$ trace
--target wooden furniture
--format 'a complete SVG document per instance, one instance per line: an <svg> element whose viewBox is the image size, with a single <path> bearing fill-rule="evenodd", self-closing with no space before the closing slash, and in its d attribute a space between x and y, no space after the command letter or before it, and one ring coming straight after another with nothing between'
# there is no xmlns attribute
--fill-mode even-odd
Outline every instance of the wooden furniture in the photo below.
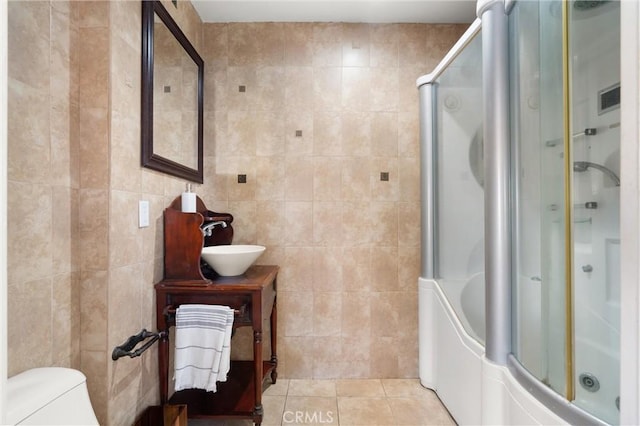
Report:
<svg viewBox="0 0 640 426"><path fill-rule="evenodd" d="M197 213L182 213L177 206L178 198L165 212L165 278L155 285L156 299L157 326L159 331L168 331L175 323L175 311L181 304L210 304L230 306L234 311L234 330L239 327L251 327L253 331L253 361L232 361L226 382L219 382L215 393L197 389L181 390L169 396L169 333L163 333L158 347L161 404L187 404L188 418L249 418L257 425L261 424L263 416L262 397L264 380L269 376L274 384L277 379L277 324L276 281L279 266L253 265L245 274L234 277L222 277L209 270L201 269L200 260L204 239L200 226L207 220L225 220L218 217L207 217L208 211L198 197L197 202ZM271 354L267 361L263 361L263 323L270 319L270 334Z"/></svg>
<svg viewBox="0 0 640 426"><path fill-rule="evenodd" d="M166 405L162 406L149 406L142 415L133 426L188 426L187 417L187 407L184 405Z"/></svg>
<svg viewBox="0 0 640 426"><path fill-rule="evenodd" d="M169 344L168 337L161 338L158 349L161 399L161 403L186 404L189 418L251 418L256 425L261 425L263 414L261 399L263 390L263 380L269 376L274 384L277 379L277 319L276 288L277 266L252 266L244 275L236 277L219 277L213 280L210 285L186 285L175 282L166 282L162 281L155 286L157 299L157 325L159 330L166 330L175 323L175 308L182 304L215 304L229 306L235 310L234 327L250 326L253 330L253 361L232 361L227 381L218 383L218 391L214 393L196 389L177 391L168 399L169 355ZM269 361L263 361L263 321L270 318L270 332L271 354Z"/></svg>

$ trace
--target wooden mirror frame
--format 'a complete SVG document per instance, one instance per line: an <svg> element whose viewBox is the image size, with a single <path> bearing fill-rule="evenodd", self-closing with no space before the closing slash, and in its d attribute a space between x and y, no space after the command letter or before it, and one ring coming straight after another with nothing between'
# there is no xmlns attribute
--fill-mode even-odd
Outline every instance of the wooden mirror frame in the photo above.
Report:
<svg viewBox="0 0 640 426"><path fill-rule="evenodd" d="M142 166L191 181L203 184L203 98L204 62L183 32L159 0L148 1L142 0L142 79L141 102L141 160ZM192 168L171 159L163 157L154 152L153 130L154 124L153 104L154 90L154 80L153 76L154 64L154 17L156 13L188 55L192 58L198 69L197 82L197 148L198 152L197 169Z"/></svg>

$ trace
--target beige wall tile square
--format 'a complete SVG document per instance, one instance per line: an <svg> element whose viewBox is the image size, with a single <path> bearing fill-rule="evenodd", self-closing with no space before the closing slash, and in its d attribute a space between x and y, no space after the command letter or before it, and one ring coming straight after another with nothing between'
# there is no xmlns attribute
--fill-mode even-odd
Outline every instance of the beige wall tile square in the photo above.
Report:
<svg viewBox="0 0 640 426"><path fill-rule="evenodd" d="M343 154L342 143L342 125L340 112L316 112L314 115L313 127L314 131L313 138L313 152L316 155L331 156L338 156Z"/></svg>
<svg viewBox="0 0 640 426"><path fill-rule="evenodd" d="M322 246L327 246L332 248L337 251L341 251L343 244L343 223L341 213L341 202L324 202L318 201L314 202L313 215L313 241L315 245ZM331 266L339 271L342 260Z"/></svg>
<svg viewBox="0 0 640 426"><path fill-rule="evenodd" d="M371 324L372 330L376 337L392 337L397 336L400 324L405 324L400 322L400 318L401 310L406 309L415 308L412 306L404 306L400 303L403 301L399 292L373 292L371 295Z"/></svg>
<svg viewBox="0 0 640 426"><path fill-rule="evenodd" d="M342 163L341 158L318 156L313 158L313 197L315 201L340 201L342 198L341 192L342 180Z"/></svg>
<svg viewBox="0 0 640 426"><path fill-rule="evenodd" d="M342 270L339 266L343 258L343 248L339 246L337 247L327 246L329 247L315 247L313 250L313 287L315 292L337 292L342 291Z"/></svg>
<svg viewBox="0 0 640 426"><path fill-rule="evenodd" d="M228 65L229 24L225 23L206 23L202 25L203 39L206 41L203 45L200 53L203 58L207 58L207 66L217 69L224 68Z"/></svg>
<svg viewBox="0 0 640 426"><path fill-rule="evenodd" d="M298 110L300 111L287 111L285 121L285 152L287 156L308 156L313 154L314 146L314 115L312 111ZM298 131L302 133L300 135Z"/></svg>
<svg viewBox="0 0 640 426"><path fill-rule="evenodd" d="M293 246L285 248L285 256L284 263L281 265L282 269L279 276L282 278L280 282L282 290L294 292L301 291L312 291L313 287L313 259L314 253L312 247L297 247Z"/></svg>
<svg viewBox="0 0 640 426"><path fill-rule="evenodd" d="M370 70L370 101L369 108L373 111L397 111L399 99L398 90L399 83L398 76L398 67L377 67Z"/></svg>
<svg viewBox="0 0 640 426"><path fill-rule="evenodd" d="M313 158L286 157L284 165L285 169L285 175L284 179L285 187L285 199L288 201L309 201L313 200L314 180Z"/></svg>
<svg viewBox="0 0 640 426"><path fill-rule="evenodd" d="M22 282L18 284L8 281L7 296L9 301L7 308L7 317L21 320L8 322L7 331L7 347L12 349L8 351L7 357L8 375L12 376L25 370L36 367L43 367L52 365L52 307L51 293L52 289L52 277L38 280Z"/></svg>
<svg viewBox="0 0 640 426"><path fill-rule="evenodd" d="M231 23L228 26L228 58L230 66L239 66L256 65L258 61L257 54L257 47L254 34L255 28L253 24Z"/></svg>
<svg viewBox="0 0 640 426"><path fill-rule="evenodd" d="M81 330L81 347L83 351L107 351L108 305L108 274L105 270L95 272L82 272L80 279L80 296L81 306L80 310Z"/></svg>
<svg viewBox="0 0 640 426"><path fill-rule="evenodd" d="M9 77L27 84L38 90L49 90L50 49L50 24L51 14L49 2L42 1L40 2L8 2L8 47L11 60L7 64Z"/></svg>
<svg viewBox="0 0 640 426"><path fill-rule="evenodd" d="M80 173L80 183L82 188L107 188L109 181L109 172L110 168L108 147L109 133L108 112L106 108L90 108L82 107L80 110L80 164L81 168Z"/></svg>
<svg viewBox="0 0 640 426"><path fill-rule="evenodd" d="M79 231L79 251L81 255L80 264L80 269L84 271L100 271L107 270L109 265L109 254L108 239L109 233L107 229L96 229L89 231Z"/></svg>
<svg viewBox="0 0 640 426"><path fill-rule="evenodd" d="M8 87L8 93L7 130L8 134L7 143L8 157L7 164L8 170L7 175L10 180L43 183L48 182L51 173L50 108L48 101L49 95L48 86L44 88L39 88L11 77Z"/></svg>
<svg viewBox="0 0 640 426"><path fill-rule="evenodd" d="M314 68L308 66L304 67L286 67L284 78L284 108L288 111L313 110L314 102Z"/></svg>
<svg viewBox="0 0 640 426"><path fill-rule="evenodd" d="M398 245L401 247L419 247L421 235L420 232L421 228L420 223L420 210L421 210L419 202L400 202L397 204L398 208Z"/></svg>
<svg viewBox="0 0 640 426"><path fill-rule="evenodd" d="M321 292L314 288L313 307L313 318L314 328L313 332L315 336L341 336L342 303L342 293L336 292ZM339 346L339 339L336 345Z"/></svg>
<svg viewBox="0 0 640 426"><path fill-rule="evenodd" d="M368 330L370 330L371 324L371 301L369 293L359 292L344 292L342 299L343 308L342 311L342 337L352 337L360 336Z"/></svg>
<svg viewBox="0 0 640 426"><path fill-rule="evenodd" d="M372 258L372 280L371 289L375 291L393 291L398 289L398 248L394 246L389 247L378 247L372 250L371 256Z"/></svg>
<svg viewBox="0 0 640 426"><path fill-rule="evenodd" d="M277 112L264 112L260 111L254 113L255 128L256 134L256 156L280 156L285 154L285 120L281 113Z"/></svg>
<svg viewBox="0 0 640 426"><path fill-rule="evenodd" d="M399 377L398 362L398 353L401 349L398 343L398 339L394 337L372 337L371 346L370 372L371 377L388 378L394 378Z"/></svg>
<svg viewBox="0 0 640 426"><path fill-rule="evenodd" d="M383 156L388 157L394 157L398 155L398 135L399 129L398 114L394 112L377 112L372 114L370 134L371 132L371 155L379 157Z"/></svg>
<svg viewBox="0 0 640 426"><path fill-rule="evenodd" d="M108 343L109 347L114 347L120 344L130 336L139 332L142 327L142 320L140 311L133 309L123 309L122 307L131 306L141 306L143 269L142 264L138 264L114 268L110 271L108 301L109 307L121 307L120 309L109 309L108 316L109 331L108 332Z"/></svg>
<svg viewBox="0 0 640 426"><path fill-rule="evenodd" d="M284 207L284 202L280 201L257 201L256 206L256 243L265 245L271 249L269 246L280 246L284 245L285 235L283 231L286 226Z"/></svg>
<svg viewBox="0 0 640 426"><path fill-rule="evenodd" d="M245 111L250 109L255 106L258 100L259 92L256 66L231 66L226 69L226 81L227 87L226 94L227 108L231 111L241 110ZM242 85L245 89L240 89Z"/></svg>
<svg viewBox="0 0 640 426"><path fill-rule="evenodd" d="M371 110L371 93L372 81L371 70L366 67L342 67L342 107L349 111L367 111Z"/></svg>
<svg viewBox="0 0 640 426"><path fill-rule="evenodd" d="M284 63L288 66L309 66L313 64L313 39L314 31L313 24L309 23L284 23L284 40L285 44L284 51Z"/></svg>
<svg viewBox="0 0 640 426"><path fill-rule="evenodd" d="M347 157L342 160L342 184L341 193L343 201L365 201L370 199L371 195L371 177L369 169L369 158Z"/></svg>
<svg viewBox="0 0 640 426"><path fill-rule="evenodd" d="M342 65L345 67L368 67L370 64L370 25L358 23L345 23L343 26L343 50Z"/></svg>
<svg viewBox="0 0 640 426"><path fill-rule="evenodd" d="M318 40L313 42L313 65L316 67L338 67L342 65L342 43L338 41L332 41Z"/></svg>
<svg viewBox="0 0 640 426"><path fill-rule="evenodd" d="M420 274L420 250L419 246L413 247L407 247L402 246L398 247L398 262L399 266L398 269L399 283L400 289L415 291L415 284Z"/></svg>
<svg viewBox="0 0 640 426"><path fill-rule="evenodd" d="M366 292L370 290L371 286L371 249L368 247L345 247L342 265L343 287L344 291L354 292L357 291Z"/></svg>
<svg viewBox="0 0 640 426"><path fill-rule="evenodd" d="M230 110L227 116L227 140L224 145L216 146L218 155L248 156L252 156L256 154L257 127L253 119L254 114L248 111Z"/></svg>
<svg viewBox="0 0 640 426"><path fill-rule="evenodd" d="M351 201L342 203L343 241L344 246L349 247L363 245L367 245L371 243L373 234L377 232L374 225L373 218L369 209L370 202L366 200L361 201Z"/></svg>
<svg viewBox="0 0 640 426"><path fill-rule="evenodd" d="M313 316L314 294L311 292L295 292L285 291L280 293L278 297L279 315L282 318L284 327L284 335L288 337L311 336L314 334L313 327Z"/></svg>
<svg viewBox="0 0 640 426"><path fill-rule="evenodd" d="M372 234L372 242L376 244L376 246L398 246L398 229L400 219L398 213L398 208L397 203L393 202L379 201L373 201L370 210L373 223L375 223L375 230Z"/></svg>
<svg viewBox="0 0 640 426"><path fill-rule="evenodd" d="M284 336L282 340L285 351L283 358L284 369L283 376L292 379L313 377L313 363L314 337L290 337Z"/></svg>
<svg viewBox="0 0 640 426"><path fill-rule="evenodd" d="M52 252L52 274L67 274L73 270L77 269L77 260L74 256L73 248L76 237L77 215L77 199L72 194L72 190L67 187L52 187L52 247L56 247Z"/></svg>
<svg viewBox="0 0 640 426"><path fill-rule="evenodd" d="M15 285L40 279L50 277L53 265L52 253L54 249L52 221L53 213L52 188L42 185L15 182L9 181L7 188L7 202L10 207L7 211L7 244L10 248L7 254L8 282ZM38 259L38 268L34 267L33 259Z"/></svg>
<svg viewBox="0 0 640 426"><path fill-rule="evenodd" d="M94 411L98 420L99 424L107 424L109 393L107 373L107 351L100 351L82 350L81 355L81 371L88 377L87 381L87 385Z"/></svg>
<svg viewBox="0 0 640 426"><path fill-rule="evenodd" d="M256 103L252 108L265 111L279 111L285 106L285 69L281 66L261 66L256 69L257 94L256 99ZM281 64L281 61L271 65Z"/></svg>
<svg viewBox="0 0 640 426"><path fill-rule="evenodd" d="M432 69L427 66L416 66L412 67L406 66L401 66L398 70L399 83L398 104L398 112L410 112L414 114L418 114L419 104L418 91L415 85L417 78L428 73Z"/></svg>
<svg viewBox="0 0 640 426"><path fill-rule="evenodd" d="M285 192L286 186L282 184L285 182L286 170L285 159L281 156L272 156L268 157L257 157L255 160L256 179L255 186L255 200L261 200L280 201L285 199Z"/></svg>
<svg viewBox="0 0 640 426"><path fill-rule="evenodd" d="M342 69L338 66L314 66L314 107L315 111L338 111L341 109L342 91Z"/></svg>
<svg viewBox="0 0 640 426"><path fill-rule="evenodd" d="M254 26L254 34L256 43L258 64L265 66L282 65L284 60L285 44L285 27L284 23L253 23L248 25Z"/></svg>
<svg viewBox="0 0 640 426"><path fill-rule="evenodd" d="M106 28L109 24L110 2L106 1L89 1L85 2L79 2L78 6L79 20L78 24L80 28Z"/></svg>
<svg viewBox="0 0 640 426"><path fill-rule="evenodd" d="M420 148L419 139L419 121L415 119L414 114L407 112L400 112L398 115L398 156L402 157L417 158L419 157Z"/></svg>
<svg viewBox="0 0 640 426"><path fill-rule="evenodd" d="M285 241L288 246L307 246L311 244L313 240L313 203L309 201L285 201L285 217L288 225L285 229Z"/></svg>
<svg viewBox="0 0 640 426"><path fill-rule="evenodd" d="M342 115L342 128L343 154L353 157L366 157L371 154L372 142L377 136L372 132L376 130L377 124L374 125L375 115L367 112L344 112Z"/></svg>
<svg viewBox="0 0 640 426"><path fill-rule="evenodd" d="M234 220L233 224L234 228L234 244L256 244L257 227L261 225L261 224L256 223L257 212L256 214L257 202L255 201L233 201L229 203L227 211L234 216Z"/></svg>
<svg viewBox="0 0 640 426"><path fill-rule="evenodd" d="M79 89L80 93L80 105L87 108L103 108L108 105L109 97L109 49L109 32L108 28L101 28L93 27L79 29L81 55L80 58Z"/></svg>

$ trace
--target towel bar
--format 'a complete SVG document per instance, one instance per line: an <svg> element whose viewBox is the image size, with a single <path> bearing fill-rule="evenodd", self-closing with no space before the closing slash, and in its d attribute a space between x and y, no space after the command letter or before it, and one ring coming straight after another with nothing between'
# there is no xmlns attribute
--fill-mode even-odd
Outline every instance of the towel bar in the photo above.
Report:
<svg viewBox="0 0 640 426"><path fill-rule="evenodd" d="M168 305L164 307L163 315L167 318L175 317L177 307L173 305ZM246 309L246 305L244 305L239 309L234 309L234 315L237 316L241 316L245 315Z"/></svg>
<svg viewBox="0 0 640 426"><path fill-rule="evenodd" d="M145 351L154 343L159 339L167 335L167 331L155 332L150 332L142 328L141 332L136 335L131 336L121 345L114 348L112 352L112 360L115 361L124 356L128 356L131 358L140 356ZM135 350L133 350L137 344L147 339L148 338L152 338L139 348Z"/></svg>

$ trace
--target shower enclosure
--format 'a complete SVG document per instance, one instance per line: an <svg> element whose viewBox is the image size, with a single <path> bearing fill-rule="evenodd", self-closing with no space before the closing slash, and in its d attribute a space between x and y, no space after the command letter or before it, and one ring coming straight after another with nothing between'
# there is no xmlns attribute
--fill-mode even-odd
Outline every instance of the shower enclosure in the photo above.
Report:
<svg viewBox="0 0 640 426"><path fill-rule="evenodd" d="M448 353L421 344L421 377L423 384L436 390L459 423L523 422L618 423L620 404L620 64L620 3L616 1L507 1L483 1L478 20L433 73L418 80L422 105L423 189L423 268L420 283L421 304L435 311L421 318L421 337L430 344L468 353L465 367L448 366ZM461 408L451 389L462 389L484 402L478 407ZM489 391L498 389L497 382L508 389L499 399ZM454 333L456 338L446 339L446 333Z"/></svg>

